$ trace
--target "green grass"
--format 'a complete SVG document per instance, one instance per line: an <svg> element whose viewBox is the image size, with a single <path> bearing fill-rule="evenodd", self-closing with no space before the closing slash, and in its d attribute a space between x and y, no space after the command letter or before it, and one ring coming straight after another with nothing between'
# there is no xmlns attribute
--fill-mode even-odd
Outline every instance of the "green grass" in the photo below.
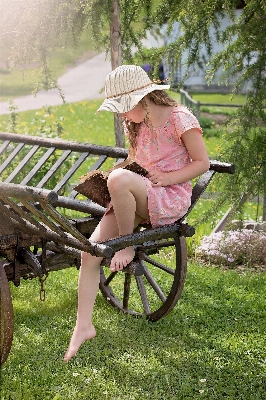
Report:
<svg viewBox="0 0 266 400"><path fill-rule="evenodd" d="M246 95L239 94L235 94L233 97L231 94L211 93L206 92L202 93L195 92L189 92L190 95L194 100L199 101L203 103L209 103L230 104L244 104L246 101Z"/></svg>
<svg viewBox="0 0 266 400"><path fill-rule="evenodd" d="M75 268L51 273L46 282L46 302L40 302L38 280L23 281L17 289L11 284L15 318L15 331L13 344L9 358L2 368L1 400L13 399L20 400L84 399L88 400L167 399L200 399L264 400L266 395L265 366L265 292L266 274L250 275L241 275L234 271L222 271L216 268L190 263L185 286L181 299L171 314L156 323L152 323L117 312L106 303L101 295L97 296L94 318L97 334L96 338L89 343L84 344L75 358L66 365L62 361L75 321L77 295L76 291L78 273Z"/></svg>
<svg viewBox="0 0 266 400"><path fill-rule="evenodd" d="M241 94L237 94L233 96L230 94L212 93L208 93L189 93L193 99L202 103L210 103L210 105L205 105L200 107L200 112L206 112L212 114L220 114L231 115L235 113L237 109L236 107L227 107L223 106L221 107L215 106L211 106L211 104L228 104L235 105L233 104L241 105L245 104L246 100L246 96Z"/></svg>

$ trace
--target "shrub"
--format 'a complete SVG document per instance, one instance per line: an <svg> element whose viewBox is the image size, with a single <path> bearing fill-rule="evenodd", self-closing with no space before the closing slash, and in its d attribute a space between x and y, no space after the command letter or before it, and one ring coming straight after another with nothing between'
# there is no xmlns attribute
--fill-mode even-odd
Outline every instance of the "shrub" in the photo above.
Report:
<svg viewBox="0 0 266 400"><path fill-rule="evenodd" d="M215 125L215 121L212 120L212 119L205 117L200 117L199 119L200 125L202 128L203 129L207 129L205 128L209 129L213 128Z"/></svg>
<svg viewBox="0 0 266 400"><path fill-rule="evenodd" d="M246 229L241 229L243 230L227 231L214 233L209 236L204 236L199 247L197 249L197 253L203 260L220 265L235 266L240 264L245 265L255 264L266 265L266 234L262 231L257 231Z"/></svg>

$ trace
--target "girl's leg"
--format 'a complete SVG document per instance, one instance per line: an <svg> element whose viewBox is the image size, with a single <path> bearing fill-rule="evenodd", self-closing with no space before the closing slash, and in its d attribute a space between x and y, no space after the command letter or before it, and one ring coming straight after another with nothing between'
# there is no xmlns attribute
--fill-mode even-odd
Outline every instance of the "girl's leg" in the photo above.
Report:
<svg viewBox="0 0 266 400"><path fill-rule="evenodd" d="M92 338L97 334L92 323L92 315L95 299L99 288L100 274L100 265L102 258L93 256L88 253L82 252L81 257L81 263L78 286L78 307L76 325L67 351L64 357L64 361L69 361L76 353L83 342ZM113 210L110 210L102 219L91 236L91 240L96 242L99 241L103 241L118 235L118 229L115 216Z"/></svg>
<svg viewBox="0 0 266 400"><path fill-rule="evenodd" d="M132 233L134 229L140 222L143 218L148 219L147 194L146 186L144 180L138 175L126 170L114 170L108 180L108 185L111 196L113 207L102 219L91 237L91 241L100 242L121 235ZM69 361L76 353L83 342L92 338L97 334L92 323L92 315L95 299L98 291L100 278L100 264L102 259L83 252L79 277L78 300L78 308L76 325L67 351L64 357L64 361ZM120 270L132 260L134 256L134 250L132 246L116 253L112 260L111 267L111 271Z"/></svg>
<svg viewBox="0 0 266 400"><path fill-rule="evenodd" d="M142 219L149 219L147 192L145 181L140 175L124 169L116 169L108 176L108 187L119 231L119 235L124 235L133 233L134 227L139 224ZM120 270L133 260L135 254L132 246L117 252L112 259L110 267L111 271L115 271Z"/></svg>

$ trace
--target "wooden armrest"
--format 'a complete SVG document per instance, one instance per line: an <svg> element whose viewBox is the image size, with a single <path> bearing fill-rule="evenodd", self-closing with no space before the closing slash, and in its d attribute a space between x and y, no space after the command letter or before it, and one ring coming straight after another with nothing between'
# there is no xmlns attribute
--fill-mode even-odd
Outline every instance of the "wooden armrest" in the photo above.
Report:
<svg viewBox="0 0 266 400"><path fill-rule="evenodd" d="M208 169L215 171L215 172L224 173L234 174L235 170L235 165L231 163L219 162L221 161L214 160L210 160L210 168Z"/></svg>

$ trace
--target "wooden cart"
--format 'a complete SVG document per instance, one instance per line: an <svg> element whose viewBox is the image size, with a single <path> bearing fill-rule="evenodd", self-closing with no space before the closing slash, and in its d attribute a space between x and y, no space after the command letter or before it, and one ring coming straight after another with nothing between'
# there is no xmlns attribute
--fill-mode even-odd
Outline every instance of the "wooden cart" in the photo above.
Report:
<svg viewBox="0 0 266 400"><path fill-rule="evenodd" d="M209 183L216 172L234 173L234 168L232 164L211 161L210 170L201 176L193 189L192 204L187 214L176 223L153 229L148 225L144 225L132 234L109 240L103 243L93 243L88 239L105 212L104 208L81 196L71 188L70 182L77 181L77 177L91 170L108 168L127 157L126 149L71 142L61 140L6 133L0 133L0 210L1 214L0 231L0 301L1 323L1 365L6 361L12 345L14 323L12 302L8 281L12 281L15 286L19 286L21 278L26 279L38 278L40 282L40 298L45 299L44 281L51 271L80 266L80 252L85 251L104 258L101 269L100 289L107 302L118 309L135 316L144 316L153 322L169 314L179 300L185 282L187 262L186 239L194 234L194 228L185 223L185 219ZM136 250L136 258L121 272L111 273L107 265L115 252L133 244Z"/></svg>

